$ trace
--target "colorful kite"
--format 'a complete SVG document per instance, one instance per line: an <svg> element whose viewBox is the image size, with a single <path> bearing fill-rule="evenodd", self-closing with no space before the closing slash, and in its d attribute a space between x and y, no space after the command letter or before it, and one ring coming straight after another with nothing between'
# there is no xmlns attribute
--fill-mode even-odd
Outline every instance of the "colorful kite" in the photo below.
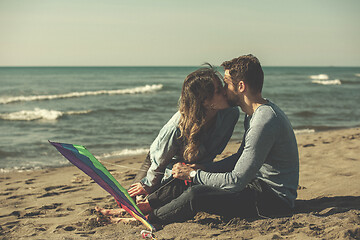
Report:
<svg viewBox="0 0 360 240"><path fill-rule="evenodd" d="M108 192L114 197L120 208L123 208L135 218L144 224L152 233L155 229L147 220L128 193L109 172L84 146L53 142L49 141L60 153L72 163L89 176L104 189Z"/></svg>

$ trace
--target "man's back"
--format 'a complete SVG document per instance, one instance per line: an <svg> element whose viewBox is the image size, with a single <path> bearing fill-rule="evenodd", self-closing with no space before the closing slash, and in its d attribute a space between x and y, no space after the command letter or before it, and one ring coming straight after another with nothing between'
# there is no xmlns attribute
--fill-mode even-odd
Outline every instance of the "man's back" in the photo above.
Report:
<svg viewBox="0 0 360 240"><path fill-rule="evenodd" d="M259 171L256 175L257 177L265 182L282 198L286 200L292 206L297 195L296 190L298 185L299 173L299 163L298 150L295 136L291 125L287 117L281 109L273 103L269 101L268 103L259 107L251 117L246 118L245 123L245 129L249 135L245 139L261 139L260 142L255 143L251 141L247 144L245 141L245 148L252 144L256 144L257 152L267 153L264 161ZM264 136L255 136L260 134Z"/></svg>

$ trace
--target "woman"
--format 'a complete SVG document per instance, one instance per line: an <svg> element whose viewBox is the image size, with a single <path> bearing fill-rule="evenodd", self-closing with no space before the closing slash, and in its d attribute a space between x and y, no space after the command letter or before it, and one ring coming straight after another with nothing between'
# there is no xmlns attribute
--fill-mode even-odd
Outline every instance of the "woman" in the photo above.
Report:
<svg viewBox="0 0 360 240"><path fill-rule="evenodd" d="M157 137L151 145L149 154L142 167L145 174L139 173L136 178L140 181L135 183L130 187L128 193L133 197L140 195L148 196L145 201L137 201L139 208L145 214L153 209L163 205L178 197L181 193L187 189L188 183L172 177L171 170L174 164L181 161L185 164L200 164L213 161L215 157L223 151L231 136L239 116L239 111L237 107L230 108L224 91L219 73L210 66L209 67L198 69L187 76L183 84L181 96L179 103L179 109L160 131ZM97 208L103 215L116 215L123 211L122 209L108 210ZM118 222L119 219L112 219Z"/></svg>

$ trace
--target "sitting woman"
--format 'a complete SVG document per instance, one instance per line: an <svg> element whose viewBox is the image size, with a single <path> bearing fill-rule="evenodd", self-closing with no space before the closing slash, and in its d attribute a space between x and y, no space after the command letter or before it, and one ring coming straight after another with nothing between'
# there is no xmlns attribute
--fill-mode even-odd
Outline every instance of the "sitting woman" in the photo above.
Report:
<svg viewBox="0 0 360 240"><path fill-rule="evenodd" d="M239 109L236 107L230 108L223 87L220 74L211 67L198 69L187 76L183 84L181 96L179 103L179 109L160 131L158 135L150 147L150 151L135 180L128 191L131 197L140 196L145 196L145 200L137 200L137 205L145 215L153 209L157 208L166 204L180 195L188 188L190 183L172 177L171 171L174 164L180 162L194 166L208 162L213 161L215 157L223 151L227 144L232 134L239 117ZM117 209L109 210L101 208L96 208L96 210L105 215L118 215L125 210ZM117 222L123 220L120 218L112 218L112 220Z"/></svg>

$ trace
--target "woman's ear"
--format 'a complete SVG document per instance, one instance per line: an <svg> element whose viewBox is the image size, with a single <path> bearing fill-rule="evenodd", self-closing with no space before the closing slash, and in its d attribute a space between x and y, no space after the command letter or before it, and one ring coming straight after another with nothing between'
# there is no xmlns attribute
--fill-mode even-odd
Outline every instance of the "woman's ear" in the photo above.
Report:
<svg viewBox="0 0 360 240"><path fill-rule="evenodd" d="M207 110L208 109L210 108L210 104L208 99L206 99L202 102L203 108L204 106Z"/></svg>

